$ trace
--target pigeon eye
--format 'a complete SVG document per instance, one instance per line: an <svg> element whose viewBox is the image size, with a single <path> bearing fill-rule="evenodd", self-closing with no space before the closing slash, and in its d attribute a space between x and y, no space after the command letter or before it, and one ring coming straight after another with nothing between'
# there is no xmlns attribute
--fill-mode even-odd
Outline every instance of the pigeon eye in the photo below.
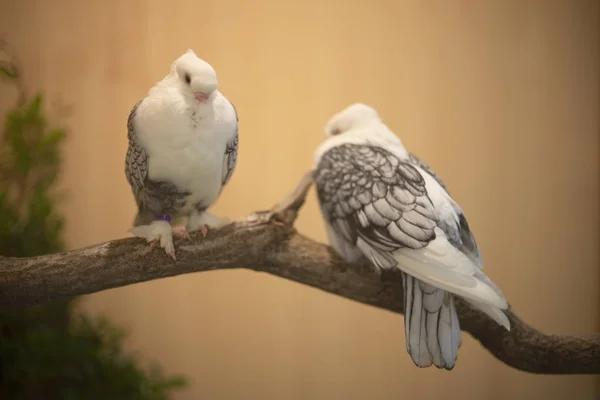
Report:
<svg viewBox="0 0 600 400"><path fill-rule="evenodd" d="M185 77L185 82L189 85L191 82L191 78L189 73L185 73L184 79Z"/></svg>

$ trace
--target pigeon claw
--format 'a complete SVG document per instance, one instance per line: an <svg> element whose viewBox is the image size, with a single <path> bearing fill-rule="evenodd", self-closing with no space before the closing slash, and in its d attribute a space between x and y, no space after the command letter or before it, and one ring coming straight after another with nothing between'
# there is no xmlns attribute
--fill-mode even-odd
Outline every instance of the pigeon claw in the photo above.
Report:
<svg viewBox="0 0 600 400"><path fill-rule="evenodd" d="M175 261L176 261L176 257L175 253L174 246L166 246L165 248L165 252Z"/></svg>
<svg viewBox="0 0 600 400"><path fill-rule="evenodd" d="M175 253L175 249L173 244L172 231L171 225L167 221L157 220L148 225L144 225L136 226L130 229L129 232L138 237L143 238L148 242L151 248L160 247L164 249L167 255L176 260Z"/></svg>
<svg viewBox="0 0 600 400"><path fill-rule="evenodd" d="M159 247L163 247L164 247L166 254L170 256L173 260L176 260L174 246L171 242L171 244L167 243L163 246L162 245L160 240L159 239L156 239L148 241L151 248Z"/></svg>
<svg viewBox="0 0 600 400"><path fill-rule="evenodd" d="M173 236L179 238L189 240L187 241L191 240L191 237L187 230L173 230Z"/></svg>

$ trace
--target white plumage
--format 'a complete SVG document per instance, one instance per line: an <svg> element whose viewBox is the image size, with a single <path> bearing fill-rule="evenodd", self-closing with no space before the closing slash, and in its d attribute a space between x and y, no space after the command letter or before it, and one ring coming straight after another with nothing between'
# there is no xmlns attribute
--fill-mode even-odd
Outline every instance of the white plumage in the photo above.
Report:
<svg viewBox="0 0 600 400"><path fill-rule="evenodd" d="M133 108L129 120L129 149L126 161L126 174L135 196L139 212L131 232L150 241L161 241L161 245L174 258L174 249L172 245L170 218L188 217L186 232L202 229L205 235L208 227L219 227L228 221L205 212L216 200L235 169L237 157L238 128L237 113L232 104L219 92L215 71L209 64L197 57L193 51L189 50L172 64L170 73L150 89L148 95Z"/></svg>
<svg viewBox="0 0 600 400"><path fill-rule="evenodd" d="M175 95L168 90L160 91L154 89L149 96L138 108L136 120L136 132L149 157L149 178L156 181L168 181L181 188L187 188L191 193L185 208L181 210L184 214L191 211L192 205L200 201L210 205L216 200L222 187L223 167L223 158L227 143L233 140L237 129L236 114L232 106L220 92L214 93L213 107L206 110L197 110L195 116L185 100L180 96ZM166 106L167 101L172 102Z"/></svg>
<svg viewBox="0 0 600 400"><path fill-rule="evenodd" d="M325 133L327 138L315 152L314 163L318 195L330 244L347 260L356 261L365 257L377 270L398 269L403 272L405 296L405 324L407 349L416 365L424 368L433 364L439 368L452 369L455 365L457 351L461 344L459 323L452 295L461 296L509 330L509 320L503 312L508 306L501 292L481 270L483 263L479 250L461 209L448 193L444 185L431 169L406 150L397 136L384 124L376 111L367 105L355 103L334 116L326 124Z"/></svg>

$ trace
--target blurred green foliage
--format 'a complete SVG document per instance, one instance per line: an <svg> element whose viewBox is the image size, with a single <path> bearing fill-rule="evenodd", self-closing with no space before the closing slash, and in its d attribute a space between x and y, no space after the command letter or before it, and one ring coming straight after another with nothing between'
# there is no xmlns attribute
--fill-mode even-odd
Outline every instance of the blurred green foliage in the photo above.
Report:
<svg viewBox="0 0 600 400"><path fill-rule="evenodd" d="M180 376L165 376L156 364L143 369L137 355L124 352L125 333L102 317L91 317L75 309L76 299L70 299L20 310L0 313L0 400L90 400L101 399L168 400L173 390L187 385L186 380ZM55 205L57 198L55 184L60 171L61 157L60 146L66 134L65 129L53 126L44 112L44 99L40 93L29 99L20 75L20 70L6 43L0 40L0 79L16 87L19 99L14 108L7 113L0 143L0 256L27 257L63 251L63 220Z"/></svg>

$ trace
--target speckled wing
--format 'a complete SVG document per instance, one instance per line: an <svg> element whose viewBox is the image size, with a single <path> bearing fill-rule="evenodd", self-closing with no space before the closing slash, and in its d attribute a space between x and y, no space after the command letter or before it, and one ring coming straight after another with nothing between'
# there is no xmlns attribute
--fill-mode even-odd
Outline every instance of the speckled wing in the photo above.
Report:
<svg viewBox="0 0 600 400"><path fill-rule="evenodd" d="M415 155L411 153L409 153L409 159L411 163L418 166L425 171L436 180L436 181L449 195L449 192L446 186L442 180L437 175L426 163L421 160Z"/></svg>
<svg viewBox="0 0 600 400"><path fill-rule="evenodd" d="M159 216L164 215L175 216L184 205L186 197L190 195L190 191L178 189L172 182L154 181L148 178L149 158L147 153L137 137L134 122L140 101L132 109L129 115L127 124L128 130L128 137L129 143L125 161L125 173L127 180L131 187L138 207L138 213L134 222L134 226L148 224Z"/></svg>
<svg viewBox="0 0 600 400"><path fill-rule="evenodd" d="M420 251L436 240L436 230L439 220L435 208L427 193L425 179L410 160L402 160L382 147L346 143L332 148L322 155L315 176L318 195L323 212L335 232L358 249L375 266L381 270L400 266L394 254L399 249ZM442 290L403 272L406 347L414 363L420 367L427 367L433 363L440 368L452 369L456 359L456 351L460 345L460 332L458 322L455 316L453 299ZM444 272L437 271L439 276L444 276Z"/></svg>
<svg viewBox="0 0 600 400"><path fill-rule="evenodd" d="M145 150L139 142L135 132L134 121L137 109L141 102L140 100L132 109L128 117L127 125L128 131L128 139L129 143L125 161L125 172L127 180L131 187L138 207L141 207L143 203L145 183L148 173L148 156Z"/></svg>
<svg viewBox="0 0 600 400"><path fill-rule="evenodd" d="M238 115L235 108L231 102L236 118L235 134L233 139L227 143L223 160L222 177L222 187L224 187L228 182L233 174L237 163L238 145L238 126L239 120Z"/></svg>
<svg viewBox="0 0 600 400"><path fill-rule="evenodd" d="M397 263L390 253L401 248L421 249L436 238L434 230L438 222L434 206L428 196L423 178L416 168L408 162L403 161L385 149L376 146L352 144L347 143L334 147L323 154L317 168L315 179L319 200L325 216L336 232L355 246L379 268L384 269L394 267Z"/></svg>
<svg viewBox="0 0 600 400"><path fill-rule="evenodd" d="M464 254L473 262L481 268L483 267L483 261L481 253L474 236L470 229L468 222L462 210L458 204L452 200L451 202L456 215L456 219L448 221L439 221L438 225L445 233L450 243ZM449 191L440 177L425 163L413 154L409 154L410 162L419 167L427 173L450 195Z"/></svg>
<svg viewBox="0 0 600 400"><path fill-rule="evenodd" d="M509 330L510 323L502 310L508 306L500 291L481 270L479 251L460 208L447 192L445 186L430 168L413 155L402 160L384 148L367 144L344 143L331 148L322 155L314 174L320 206L328 224L328 234L335 244L336 249L346 257L351 253L348 248L356 250L380 270L398 267L403 273L406 347L413 361L419 368L435 364L438 368L451 369L455 366L458 349L461 345L460 328L453 297L457 294ZM454 212L439 214L431 200L430 195L444 207L451 207ZM445 192L436 189L438 183ZM329 235L330 225L335 235Z"/></svg>

